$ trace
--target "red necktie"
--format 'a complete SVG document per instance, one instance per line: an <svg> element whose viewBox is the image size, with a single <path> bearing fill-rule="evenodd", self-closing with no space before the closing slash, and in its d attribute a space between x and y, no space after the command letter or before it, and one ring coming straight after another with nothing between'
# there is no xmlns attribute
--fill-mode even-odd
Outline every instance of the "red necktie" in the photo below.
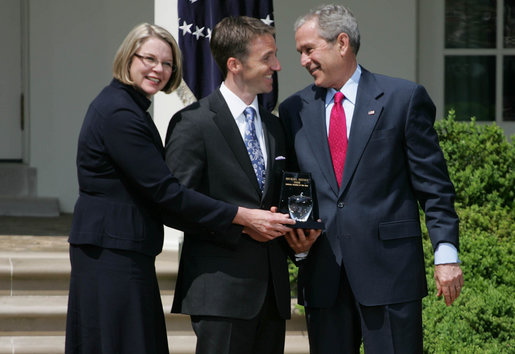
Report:
<svg viewBox="0 0 515 354"><path fill-rule="evenodd" d="M334 104L331 111L330 120L329 133L328 140L333 164L335 175L340 188L347 149L347 137L346 118L342 103L344 96L341 92L336 92L334 99Z"/></svg>

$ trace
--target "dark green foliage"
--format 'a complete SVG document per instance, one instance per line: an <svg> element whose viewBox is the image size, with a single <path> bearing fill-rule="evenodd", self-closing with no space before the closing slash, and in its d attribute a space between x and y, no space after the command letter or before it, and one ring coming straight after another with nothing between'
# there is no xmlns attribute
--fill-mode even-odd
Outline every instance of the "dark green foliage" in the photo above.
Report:
<svg viewBox="0 0 515 354"><path fill-rule="evenodd" d="M440 139L440 144L447 161L449 172L457 193L456 206L460 221L460 255L465 282L461 295L452 306L446 307L443 299L436 297L436 286L434 280L433 250L421 215L424 240L424 248L429 294L423 301L424 349L425 353L515 353L515 244L513 240L515 235L515 146L513 140L509 142L501 128L495 125L484 125L474 122L456 122L453 110L446 119L436 122L435 127ZM290 280L296 281L296 266L290 264Z"/></svg>
<svg viewBox="0 0 515 354"><path fill-rule="evenodd" d="M462 294L451 307L446 307L442 299L436 298L436 287L433 278L433 252L424 226L424 245L429 294L423 301L424 341L424 351L430 353L515 353L515 269L515 212L514 208L515 190L515 144L507 140L502 129L495 125L481 125L474 122L455 122L453 110L446 119L434 123L447 161L450 176L455 186L457 195L456 206L460 221L460 255L465 282Z"/></svg>
<svg viewBox="0 0 515 354"><path fill-rule="evenodd" d="M514 170L515 162L515 144L508 142L502 130L496 124L477 124L473 118L471 122L456 122L454 111L450 111L448 118L435 122L435 127L440 139L440 144L448 164L449 173L455 185L457 193L457 203L464 206L489 204L502 207L507 206L513 208L515 197L515 174Z"/></svg>
<svg viewBox="0 0 515 354"><path fill-rule="evenodd" d="M297 287L298 269L296 265L289 259L288 258L288 263L289 277L290 283L291 295L293 298L297 297Z"/></svg>
<svg viewBox="0 0 515 354"><path fill-rule="evenodd" d="M506 208L494 210L473 206L457 210L461 221L460 241L461 245L460 255L465 281L463 291L457 301L450 307L446 307L442 299L436 298L436 287L433 278L433 252L426 231L424 236L429 294L423 301L424 345L425 351L431 353L507 353L515 351L515 300L513 296L515 289L515 263L514 259L515 247L512 237L515 233L515 220L513 211Z"/></svg>

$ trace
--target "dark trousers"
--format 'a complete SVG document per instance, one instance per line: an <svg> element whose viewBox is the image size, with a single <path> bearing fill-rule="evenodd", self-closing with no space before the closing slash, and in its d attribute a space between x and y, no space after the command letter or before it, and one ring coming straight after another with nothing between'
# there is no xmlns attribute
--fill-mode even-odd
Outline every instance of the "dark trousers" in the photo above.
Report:
<svg viewBox="0 0 515 354"><path fill-rule="evenodd" d="M311 354L359 353L362 339L365 353L370 354L378 353L382 354L393 353L423 353L422 334L422 305L420 300L404 303L375 306L364 306L358 303L355 299L343 269L338 297L336 303L328 308L305 308Z"/></svg>
<svg viewBox="0 0 515 354"><path fill-rule="evenodd" d="M196 354L280 354L284 353L285 330L285 320L280 317L278 313L273 289L269 287L263 307L257 316L252 319L238 319L222 317L204 316L191 316L192 326L197 337Z"/></svg>

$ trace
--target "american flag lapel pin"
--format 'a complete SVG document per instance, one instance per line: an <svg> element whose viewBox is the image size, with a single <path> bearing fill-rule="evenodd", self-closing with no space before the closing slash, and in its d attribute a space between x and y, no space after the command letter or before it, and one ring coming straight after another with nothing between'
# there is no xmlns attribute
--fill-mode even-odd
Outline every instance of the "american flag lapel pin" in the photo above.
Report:
<svg viewBox="0 0 515 354"><path fill-rule="evenodd" d="M370 110L369 112L368 110L368 115L373 116L371 115L375 115L375 110Z"/></svg>

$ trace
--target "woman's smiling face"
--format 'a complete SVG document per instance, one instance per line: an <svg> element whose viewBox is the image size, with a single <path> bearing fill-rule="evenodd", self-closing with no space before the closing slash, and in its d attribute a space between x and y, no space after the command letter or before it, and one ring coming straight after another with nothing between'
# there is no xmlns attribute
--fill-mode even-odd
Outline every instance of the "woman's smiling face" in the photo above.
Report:
<svg viewBox="0 0 515 354"><path fill-rule="evenodd" d="M129 70L131 80L133 81L135 86L149 98L164 88L168 82L172 74L173 60L172 51L170 45L165 41L156 37L150 37L143 43L132 59Z"/></svg>

